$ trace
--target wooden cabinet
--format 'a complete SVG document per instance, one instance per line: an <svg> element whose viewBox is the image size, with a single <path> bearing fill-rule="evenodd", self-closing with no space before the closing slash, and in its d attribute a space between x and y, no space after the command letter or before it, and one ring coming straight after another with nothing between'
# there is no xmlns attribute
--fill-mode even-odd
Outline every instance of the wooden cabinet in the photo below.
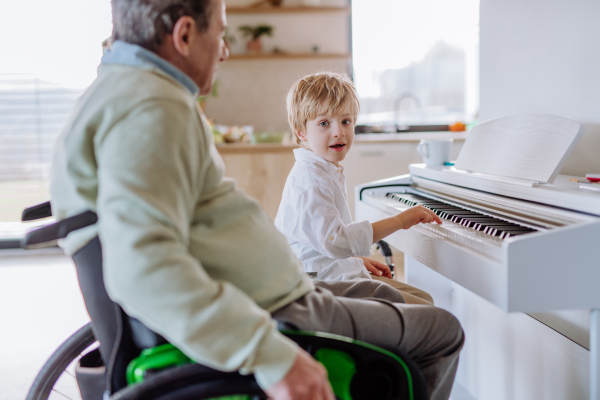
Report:
<svg viewBox="0 0 600 400"><path fill-rule="evenodd" d="M238 186L248 195L256 199L261 205L270 218L275 219L286 180L295 162L292 150L298 146L277 144L229 144L217 146L226 166L226 176L236 179Z"/></svg>

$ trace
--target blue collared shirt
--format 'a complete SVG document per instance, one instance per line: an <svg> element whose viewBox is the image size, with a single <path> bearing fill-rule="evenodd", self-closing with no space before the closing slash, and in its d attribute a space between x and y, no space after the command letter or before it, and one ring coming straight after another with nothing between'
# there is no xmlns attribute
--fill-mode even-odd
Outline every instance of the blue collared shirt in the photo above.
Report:
<svg viewBox="0 0 600 400"><path fill-rule="evenodd" d="M193 80L180 70L170 63L156 54L140 46L122 41L118 40L112 43L111 47L104 52L100 63L105 65L114 64L129 65L138 66L144 68L157 68L172 77L190 91L195 98L199 93L199 87L195 84Z"/></svg>

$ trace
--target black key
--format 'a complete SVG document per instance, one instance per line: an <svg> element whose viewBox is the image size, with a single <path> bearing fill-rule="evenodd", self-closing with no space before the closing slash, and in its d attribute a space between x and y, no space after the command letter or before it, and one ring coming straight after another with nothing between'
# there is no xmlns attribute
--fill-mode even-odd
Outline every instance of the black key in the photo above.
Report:
<svg viewBox="0 0 600 400"><path fill-rule="evenodd" d="M461 210L460 208L452 206L425 206L427 207L431 209L431 210L435 212L452 211L457 211Z"/></svg>
<svg viewBox="0 0 600 400"><path fill-rule="evenodd" d="M488 222L496 222L501 221L495 218L490 217L486 217L480 216L482 217L465 217L460 220L459 221L460 224L466 227L471 227L475 224L477 223Z"/></svg>
<svg viewBox="0 0 600 400"><path fill-rule="evenodd" d="M462 214L455 214L457 215L453 215L450 219L450 221L457 223L460 223L461 220L466 218L469 217L473 217L477 215L478 214L466 214L468 215Z"/></svg>
<svg viewBox="0 0 600 400"><path fill-rule="evenodd" d="M532 231L503 231L500 235L499 237L502 239L508 238L509 237L516 236L524 234L532 233L533 232L538 232L534 230L530 230Z"/></svg>
<svg viewBox="0 0 600 400"><path fill-rule="evenodd" d="M479 222L473 225L473 229L480 231L485 229L489 226L509 226L513 225L507 222L503 223L500 219L492 222Z"/></svg>
<svg viewBox="0 0 600 400"><path fill-rule="evenodd" d="M533 230L529 228L524 227L517 225L514 226L505 228L499 227L492 229L493 233L494 236L498 236L502 234L504 232L532 232Z"/></svg>
<svg viewBox="0 0 600 400"><path fill-rule="evenodd" d="M500 228L504 228L509 229L507 228L515 227L516 225L506 222L508 223L493 222L495 223L483 224L483 232L485 233L489 233L494 229Z"/></svg>
<svg viewBox="0 0 600 400"><path fill-rule="evenodd" d="M520 227L520 226L513 224L512 225L506 226L488 226L484 231L484 233L486 233L492 236L498 236L504 231L520 231L527 232L532 231L528 228Z"/></svg>
<svg viewBox="0 0 600 400"><path fill-rule="evenodd" d="M436 211L436 214L440 216L440 218L446 219L450 219L452 216L457 215L461 215L465 216L469 215L473 215L472 212L460 209L461 210L440 210L438 214Z"/></svg>
<svg viewBox="0 0 600 400"><path fill-rule="evenodd" d="M487 222L498 221L498 219L490 217L487 217L480 216L476 217L466 217L462 218L457 222L460 224L467 227L467 228L477 223L478 222Z"/></svg>

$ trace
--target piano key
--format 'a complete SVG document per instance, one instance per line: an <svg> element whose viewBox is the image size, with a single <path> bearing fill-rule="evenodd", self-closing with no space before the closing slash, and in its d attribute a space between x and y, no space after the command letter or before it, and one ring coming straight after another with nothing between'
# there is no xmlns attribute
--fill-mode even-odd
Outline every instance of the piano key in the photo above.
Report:
<svg viewBox="0 0 600 400"><path fill-rule="evenodd" d="M492 230L498 228L508 228L513 227L516 225L507 222L507 223L502 224L498 222L493 222L495 223L482 223L482 231L487 234Z"/></svg>
<svg viewBox="0 0 600 400"><path fill-rule="evenodd" d="M483 232L492 236L498 236L504 231L515 231L528 232L532 231L528 228L520 227L517 225L510 225L506 226L488 226Z"/></svg>
<svg viewBox="0 0 600 400"><path fill-rule="evenodd" d="M484 230L489 226L511 226L515 225L509 222L497 219L496 220L490 221L480 221L476 223L473 225L473 229L478 230L476 231Z"/></svg>
<svg viewBox="0 0 600 400"><path fill-rule="evenodd" d="M516 226L506 227L496 227L491 230L494 232L494 236L498 236L503 232L525 232L523 233L535 231L532 229L515 225Z"/></svg>
<svg viewBox="0 0 600 400"><path fill-rule="evenodd" d="M501 239L505 239L509 237L518 236L524 234L532 233L538 231L533 230L531 231L503 231L498 237Z"/></svg>
<svg viewBox="0 0 600 400"><path fill-rule="evenodd" d="M464 217L459 220L458 223L466 227L471 227L475 224L481 222L490 222L499 221L498 219L490 217Z"/></svg>
<svg viewBox="0 0 600 400"><path fill-rule="evenodd" d="M497 237L502 239L526 233L535 232L535 230L523 227L517 224L483 214L478 213L474 211L448 204L440 201L430 199L426 197L410 193L389 193L385 196L411 207L418 205L422 205L430 209L441 218L457 224L489 237ZM455 239L460 242L463 239L453 234ZM433 229L428 227L427 229Z"/></svg>
<svg viewBox="0 0 600 400"><path fill-rule="evenodd" d="M457 215L464 215L462 216L472 215L472 212L464 210L439 210L441 211L435 213L443 219L450 219L452 216Z"/></svg>
<svg viewBox="0 0 600 400"><path fill-rule="evenodd" d="M452 222L455 222L460 224L460 221L466 218L472 218L478 215L476 214L472 214L457 214L453 215L450 219Z"/></svg>

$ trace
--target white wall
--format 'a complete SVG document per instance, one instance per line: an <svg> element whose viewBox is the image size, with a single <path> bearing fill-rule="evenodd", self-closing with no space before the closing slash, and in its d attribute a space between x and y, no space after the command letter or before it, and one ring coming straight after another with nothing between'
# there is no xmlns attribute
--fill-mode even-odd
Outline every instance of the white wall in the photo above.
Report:
<svg viewBox="0 0 600 400"><path fill-rule="evenodd" d="M562 173L581 176L591 172L600 173L600 23L600 0L480 0L480 121L516 114L529 113L548 113L571 119L584 125L586 132L563 168ZM466 368L464 362L459 375L463 384L480 399L522 399L586 398L588 388L589 354L585 349L589 344L589 313L586 309L548 313L538 313L531 315L572 340L568 341L545 330L545 326L528 321L524 314L495 316L485 311L474 318L461 318L462 325L471 332L472 339L463 355L466 360L475 362L476 367ZM501 320L500 331L514 331L502 353L494 357L476 357L479 351L468 351L479 346L484 349L492 344L485 342L485 334L476 337L474 331L480 326L492 325ZM482 377L473 375L473 371L498 370L508 370L503 387L489 391ZM516 342L524 344L533 337L541 348L537 350L530 343L519 351ZM520 359L530 351L537 352L529 361ZM549 365L561 365L558 368L538 374ZM475 316L477 307L462 310ZM569 266L565 264L565 273L569 273Z"/></svg>
<svg viewBox="0 0 600 400"><path fill-rule="evenodd" d="M292 60L254 60L232 61L222 64L218 73L218 98L208 98L206 104L206 115L216 123L227 125L253 125L256 132L269 131L289 131L285 102L285 98L293 82L305 75L322 70L326 70L344 73L348 72L348 60L342 59L294 59Z"/></svg>
<svg viewBox="0 0 600 400"><path fill-rule="evenodd" d="M581 176L592 171L600 174L600 0L481 0L480 9L480 121L513 114L538 112L557 115L585 124L585 134L564 167L561 173Z"/></svg>

